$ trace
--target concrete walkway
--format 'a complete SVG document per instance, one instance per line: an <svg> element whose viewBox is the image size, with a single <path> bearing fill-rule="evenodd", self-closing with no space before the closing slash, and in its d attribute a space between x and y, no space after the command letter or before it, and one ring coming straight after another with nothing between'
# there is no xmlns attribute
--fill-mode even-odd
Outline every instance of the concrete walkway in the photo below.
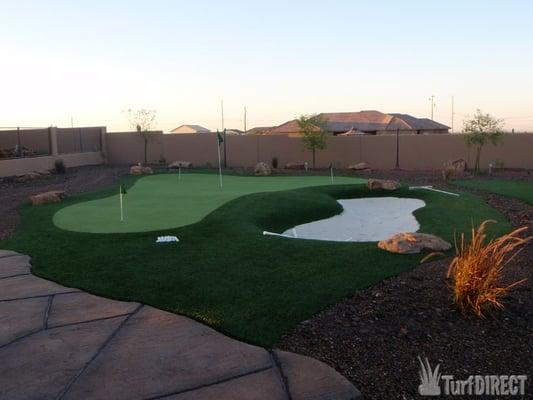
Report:
<svg viewBox="0 0 533 400"><path fill-rule="evenodd" d="M31 275L30 257L13 252L0 250L0 399L106 399L156 399L189 400L197 399L238 400L282 399L289 400L312 399L353 399L361 397L359 392L343 377L325 364L307 357L276 350L272 352L231 339L191 319L156 309L142 304L114 301L62 286Z"/></svg>

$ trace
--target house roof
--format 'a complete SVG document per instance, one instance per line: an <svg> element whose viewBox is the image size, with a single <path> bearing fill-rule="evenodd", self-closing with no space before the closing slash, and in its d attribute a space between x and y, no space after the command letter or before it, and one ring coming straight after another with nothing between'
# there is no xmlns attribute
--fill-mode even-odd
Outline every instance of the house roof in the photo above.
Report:
<svg viewBox="0 0 533 400"><path fill-rule="evenodd" d="M172 130L170 131L172 132L176 131L181 128L186 127L194 130L198 132L210 132L210 130L206 128L199 125L191 124L183 124Z"/></svg>
<svg viewBox="0 0 533 400"><path fill-rule="evenodd" d="M271 126L268 126L264 127L255 127L247 130L246 134L254 135L255 134L262 134L269 133L267 132L274 128Z"/></svg>
<svg viewBox="0 0 533 400"><path fill-rule="evenodd" d="M226 131L227 134L232 134L241 135L245 132L239 129L227 128Z"/></svg>
<svg viewBox="0 0 533 400"><path fill-rule="evenodd" d="M392 115L403 120L413 128L411 129L430 129L428 130L435 129L450 129L450 127L427 118L416 118L412 116L407 114L392 113L389 115Z"/></svg>
<svg viewBox="0 0 533 400"><path fill-rule="evenodd" d="M346 132L352 129L365 132L400 129L400 130L439 129L450 129L446 126L428 119L421 119L405 114L391 113L393 114L387 114L374 110L367 110L358 112L324 113L319 114L326 122L326 129L331 132L336 133ZM282 134L298 132L299 128L298 124L296 120L291 120L272 129L268 134Z"/></svg>

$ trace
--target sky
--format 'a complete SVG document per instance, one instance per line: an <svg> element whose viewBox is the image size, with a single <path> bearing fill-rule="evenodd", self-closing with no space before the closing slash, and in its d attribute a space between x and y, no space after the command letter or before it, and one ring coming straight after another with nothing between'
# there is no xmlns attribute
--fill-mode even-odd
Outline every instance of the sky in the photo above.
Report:
<svg viewBox="0 0 533 400"><path fill-rule="evenodd" d="M478 109L504 119L506 130L533 130L533 1L431 1L312 1L230 1L135 1L104 0L54 1L0 0L0 127L23 126L107 126L109 131L130 129L125 110L142 108L157 110L156 128L167 131L182 124L199 124L211 129L221 129L221 100L224 105L224 127L244 129L244 106L247 110L247 127L277 125L303 114L367 110L407 113L419 117L431 117L430 96L435 98L434 120L452 126L452 95L455 101L454 131L461 131L463 119Z"/></svg>

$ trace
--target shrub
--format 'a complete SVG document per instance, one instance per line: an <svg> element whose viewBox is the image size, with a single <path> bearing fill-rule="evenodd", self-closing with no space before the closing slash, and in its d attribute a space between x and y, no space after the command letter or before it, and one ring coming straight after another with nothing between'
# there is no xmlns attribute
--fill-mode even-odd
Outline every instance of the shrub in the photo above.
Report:
<svg viewBox="0 0 533 400"><path fill-rule="evenodd" d="M521 238L520 234L525 231L527 227L521 228L486 243L487 236L485 232L487 225L496 221L486 220L476 229L472 228L471 241L466 245L463 232L459 245L456 242L456 255L449 266L447 277L452 279L451 288L453 292L454 301L463 312L471 312L483 318L488 307L504 308L500 299L513 287L525 281L525 279L517 281L504 287L501 282L503 269L520 251L519 247L525 244L532 237Z"/></svg>
<svg viewBox="0 0 533 400"><path fill-rule="evenodd" d="M271 161L272 168L277 169L278 167L278 159L277 157L273 157Z"/></svg>
<svg viewBox="0 0 533 400"><path fill-rule="evenodd" d="M56 159L54 164L55 172L58 174L62 174L66 173L66 167L62 159Z"/></svg>
<svg viewBox="0 0 533 400"><path fill-rule="evenodd" d="M442 171L442 175L444 180L446 181L450 181L453 177L454 178L456 170L452 167L450 166L446 166Z"/></svg>

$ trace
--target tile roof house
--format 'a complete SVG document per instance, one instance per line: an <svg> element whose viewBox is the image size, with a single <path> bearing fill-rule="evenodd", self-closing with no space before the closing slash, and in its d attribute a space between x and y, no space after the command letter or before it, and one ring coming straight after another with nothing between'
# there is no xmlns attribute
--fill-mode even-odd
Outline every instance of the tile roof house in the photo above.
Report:
<svg viewBox="0 0 533 400"><path fill-rule="evenodd" d="M255 127L247 130L246 134L249 135L259 135L266 134L272 129L276 127L268 126L266 127Z"/></svg>
<svg viewBox="0 0 533 400"><path fill-rule="evenodd" d="M208 133L211 131L210 130L206 128L199 125L182 125L176 128L175 128L169 132L165 132L168 134L185 134L204 133Z"/></svg>
<svg viewBox="0 0 533 400"><path fill-rule="evenodd" d="M326 122L326 129L334 135L344 135L349 136L359 134L367 134L374 135L395 133L398 129L401 134L440 134L449 132L449 127L429 119L425 118L417 118L407 114L394 113L388 114L373 110L368 111L331 113L323 113L319 114ZM300 136L298 124L296 120L292 120L273 128L265 133L271 135L279 135Z"/></svg>

